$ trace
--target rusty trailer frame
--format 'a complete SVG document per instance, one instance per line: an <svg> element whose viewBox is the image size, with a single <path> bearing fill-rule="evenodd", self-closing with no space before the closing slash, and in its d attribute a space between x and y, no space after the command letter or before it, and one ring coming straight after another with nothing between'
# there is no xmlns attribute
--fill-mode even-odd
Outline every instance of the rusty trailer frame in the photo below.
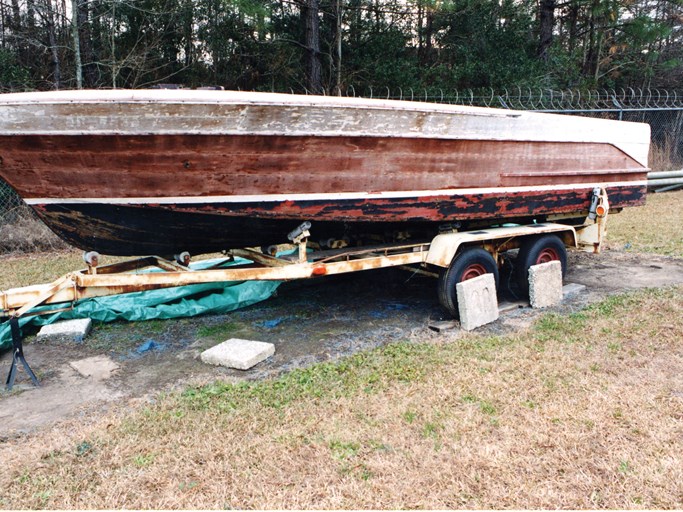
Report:
<svg viewBox="0 0 683 512"><path fill-rule="evenodd" d="M266 255L253 249L232 250L227 258L216 265L221 265L237 256L250 260L250 262L228 268L213 268L202 270L194 270L157 256L151 256L100 267L90 266L86 269L71 272L50 283L6 290L0 293L0 305L4 316L17 317L29 314L32 309L41 305L58 304L62 310L66 304L90 298L195 284L223 282L236 282L254 280L285 281L374 269L422 263L426 260L429 243L347 250L315 261L302 261ZM154 267L162 272L138 272ZM57 310L41 310L40 314L48 314Z"/></svg>
<svg viewBox="0 0 683 512"><path fill-rule="evenodd" d="M595 251L594 243L585 241L580 228L554 223L544 223L525 226L505 227L466 232L442 233L429 242L340 249L306 253L306 239L299 243L300 252L292 257L276 257L251 249L231 250L227 258L213 266L219 266L235 257L247 259L248 263L226 268L211 268L203 270L193 270L181 264L156 256L151 256L103 266L89 265L87 269L71 272L50 283L0 291L0 307L4 317L18 317L29 314L34 307L52 304L61 306L47 310L41 310L39 315L72 308L75 303L83 299L202 283L260 280L286 281L341 274L382 268L418 265L415 270L437 275L429 270L447 268L457 252L463 246L482 246L497 259L501 253L519 246L519 240L525 237L551 233L558 234L569 247L587 246L588 250ZM160 272L139 272L149 268L157 268Z"/></svg>
<svg viewBox="0 0 683 512"><path fill-rule="evenodd" d="M0 316L9 318L13 347L12 363L6 383L7 389L12 389L17 372L18 364L22 364L36 386L40 383L23 355L22 337L18 322L21 316L43 315L71 309L79 301L90 298L167 288L193 284L258 280L287 281L391 267L405 268L444 279L448 273L441 270L449 267L462 247L483 247L499 265L504 252L521 246L524 240L541 235L554 234L560 237L565 245L599 253L606 227L608 204L605 189L596 189L590 211L583 225L576 227L559 223L548 223L490 228L474 231L443 233L426 242L379 245L370 247L346 248L307 252L310 223L303 223L290 238L298 249L293 255L277 257L255 249L237 249L229 251L226 258L207 269L194 270L189 267L189 255L183 253L174 262L155 255L102 266L98 266L99 254L86 252L84 259L88 265L87 269L71 272L50 283L0 291ZM228 261L233 261L237 256L247 261L227 268L218 268ZM139 272L150 268L157 268L158 272ZM35 307L51 305L55 307L43 307L34 312Z"/></svg>
<svg viewBox="0 0 683 512"><path fill-rule="evenodd" d="M609 205L606 189L597 187L594 191L590 209L584 223L578 226L550 222L489 228L473 231L441 233L430 241L347 248L307 252L310 223L306 222L290 234L290 239L298 250L292 255L277 257L255 249L235 249L228 252L226 259L207 269L195 270L188 267L189 255L178 259L185 264L155 256L150 256L98 267L98 255L84 255L89 268L69 273L51 283L11 289L0 292L0 316L14 318L32 314L46 314L72 308L75 303L84 299L195 284L257 280L286 281L334 275L383 268L419 265L411 270L436 276L440 274L429 270L448 268L461 247L473 246L484 247L499 264L504 252L520 247L523 239L544 234L557 234L565 245L596 253L600 251L606 228ZM225 268L217 268L236 257L244 258L248 263ZM55 304L55 309L42 309L38 313L30 311L36 306ZM160 272L139 272L150 267L157 268Z"/></svg>
<svg viewBox="0 0 683 512"><path fill-rule="evenodd" d="M236 249L229 251L227 260L241 257L249 263L219 269L225 260L208 269L194 270L189 267L189 254L183 252L174 262L154 255L99 267L99 254L86 252L84 259L88 265L87 269L71 272L50 283L0 291L0 317L9 318L13 347L12 362L6 383L7 389L12 389L17 372L18 364L22 364L36 387L40 383L24 357L19 317L33 315L42 315L72 309L76 302L90 298L174 287L193 284L258 280L288 281L383 268L419 265L414 271L433 275L447 283L447 272L430 272L429 269L443 269L450 266L461 247L481 247L490 253L496 263L500 265L503 253L521 246L522 240L544 234L557 234L566 245L592 252L599 252L605 232L609 206L606 189L597 187L593 190L590 207L583 225L576 227L565 224L549 222L522 226L517 225L491 228L474 231L444 233L427 242L392 244L369 247L335 249L310 253L307 251L310 223L306 222L287 236L299 249L291 256L278 257L253 249ZM54 308L42 308L38 311L32 311L35 307L53 304ZM151 267L157 268L160 272L138 272ZM551 220L563 221L561 216Z"/></svg>

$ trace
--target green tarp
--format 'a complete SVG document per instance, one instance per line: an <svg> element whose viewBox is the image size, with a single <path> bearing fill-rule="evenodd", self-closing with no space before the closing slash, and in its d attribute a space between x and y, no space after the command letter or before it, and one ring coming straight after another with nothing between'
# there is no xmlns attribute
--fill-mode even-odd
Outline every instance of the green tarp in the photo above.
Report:
<svg viewBox="0 0 683 512"><path fill-rule="evenodd" d="M19 319L20 326L30 325L41 326L60 320L90 318L94 321L109 322L116 320L134 321L188 317L212 313L224 313L248 306L268 298L274 293L280 283L275 281L247 281L245 282L230 282L190 285L149 291L86 299L75 304L72 309L43 316L24 316ZM8 321L0 325L0 352L11 348L11 335ZM219 260L204 260L191 265L192 269L200 270L216 264ZM34 308L31 312L54 310L58 305L53 305ZM234 262L227 262L223 267L248 262L237 257Z"/></svg>

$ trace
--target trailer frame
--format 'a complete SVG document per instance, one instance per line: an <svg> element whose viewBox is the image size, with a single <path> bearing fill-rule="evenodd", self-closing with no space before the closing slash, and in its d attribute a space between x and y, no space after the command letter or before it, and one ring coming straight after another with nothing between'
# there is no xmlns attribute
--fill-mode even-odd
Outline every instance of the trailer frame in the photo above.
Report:
<svg viewBox="0 0 683 512"><path fill-rule="evenodd" d="M11 289L0 292L0 317L10 318L13 356L6 387L12 389L20 362L36 387L40 383L23 355L23 340L18 321L20 316L41 315L72 309L77 302L84 299L203 283L267 280L286 281L334 275L390 267L405 268L439 278L440 290L448 283L446 271L456 260L461 251L471 248L482 248L488 252L498 266L502 265L502 254L544 235L558 236L565 245L596 253L600 251L606 229L609 202L605 188L594 188L588 213L582 225L574 226L557 222L545 222L526 225L508 225L461 232L455 230L437 235L430 241L388 244L360 247L347 247L309 252L308 245L310 223L306 222L288 235L296 249L293 253L279 257L255 248L234 249L226 253L226 258L207 269L194 270L189 267L190 255L182 252L174 261L156 255L100 266L98 253L83 253L87 268L69 273L50 283ZM217 268L240 257L247 262L227 268ZM447 307L440 291L439 297L445 307L452 311L453 304ZM37 311L31 310L42 305L54 305ZM154 267L156 272L140 272Z"/></svg>
<svg viewBox="0 0 683 512"><path fill-rule="evenodd" d="M196 270L189 268L189 255L183 254L176 262L156 255L100 266L98 253L84 253L87 268L69 273L50 283L11 289L0 292L0 317L17 317L33 314L47 314L71 308L78 301L90 298L180 286L192 284L257 280L284 281L334 275L374 269L418 265L417 270L432 275L442 274L463 247L483 247L501 266L503 253L520 246L523 240L546 234L557 234L566 246L596 253L600 251L605 232L609 206L605 188L595 188L590 209L582 225L574 226L557 222L546 222L523 225L508 225L461 232L456 230L438 235L430 241L343 248L309 252L308 245L310 223L306 222L290 234L290 239L297 250L294 254L278 257L253 248L229 250L225 259L208 269ZM236 257L247 259L249 263L226 268L217 267ZM54 304L56 309L43 309L38 313L30 312L36 306ZM157 268L158 272L139 272L150 268Z"/></svg>

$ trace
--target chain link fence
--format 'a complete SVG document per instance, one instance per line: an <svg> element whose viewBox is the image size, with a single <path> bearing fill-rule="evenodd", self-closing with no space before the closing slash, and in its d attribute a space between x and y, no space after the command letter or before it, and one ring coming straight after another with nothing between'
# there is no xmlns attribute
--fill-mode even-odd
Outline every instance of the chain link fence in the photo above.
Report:
<svg viewBox="0 0 683 512"><path fill-rule="evenodd" d="M5 182L0 179L0 222L4 224L16 222L19 219L23 217L28 213L30 214L30 209L12 188Z"/></svg>
<svg viewBox="0 0 683 512"><path fill-rule="evenodd" d="M68 248L68 244L57 237L45 224L41 222L33 211L8 184L0 179L0 253L22 253L59 250Z"/></svg>
<svg viewBox="0 0 683 512"><path fill-rule="evenodd" d="M649 123L652 131L652 142L649 166L656 172L683 168L683 94L675 92L654 90L586 91L562 91L522 89L495 91L476 91L472 90L445 92L441 89L427 89L417 90L409 89L369 88L360 92L350 86L346 91L336 90L335 95L443 103L462 105L490 107L588 116ZM0 179L0 228L22 221L36 218L32 211L8 184Z"/></svg>

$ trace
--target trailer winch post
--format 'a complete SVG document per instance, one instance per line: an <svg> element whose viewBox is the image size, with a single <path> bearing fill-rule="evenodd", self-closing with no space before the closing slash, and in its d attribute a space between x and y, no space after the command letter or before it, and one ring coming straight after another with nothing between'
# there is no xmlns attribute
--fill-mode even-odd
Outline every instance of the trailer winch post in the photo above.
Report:
<svg viewBox="0 0 683 512"><path fill-rule="evenodd" d="M609 203L607 191L603 188L596 187L591 198L591 208L584 224L576 228L577 239L579 246L583 251L587 252L600 253L607 228L607 220L609 212Z"/></svg>

